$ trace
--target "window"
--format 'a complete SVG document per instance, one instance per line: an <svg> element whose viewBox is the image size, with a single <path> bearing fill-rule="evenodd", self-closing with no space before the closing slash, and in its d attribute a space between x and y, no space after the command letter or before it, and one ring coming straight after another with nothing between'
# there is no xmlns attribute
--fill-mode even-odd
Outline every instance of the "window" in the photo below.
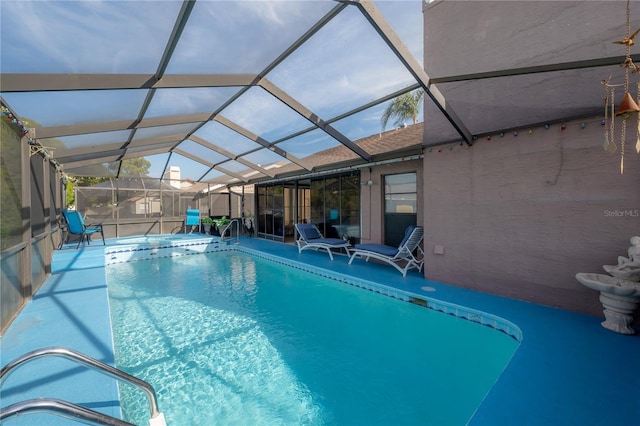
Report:
<svg viewBox="0 0 640 426"><path fill-rule="evenodd" d="M385 176L385 213L402 213L417 214L417 180L416 173L405 173Z"/></svg>

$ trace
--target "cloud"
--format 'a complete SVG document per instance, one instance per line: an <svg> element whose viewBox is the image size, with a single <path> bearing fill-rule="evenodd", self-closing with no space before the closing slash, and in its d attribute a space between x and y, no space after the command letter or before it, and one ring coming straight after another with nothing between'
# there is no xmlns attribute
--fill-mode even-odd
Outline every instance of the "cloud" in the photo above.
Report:
<svg viewBox="0 0 640 426"><path fill-rule="evenodd" d="M281 1L277 2L255 1L201 1L196 3L167 71L171 73L189 72L194 73L259 73L284 50L288 47L335 4L330 2Z"/></svg>
<svg viewBox="0 0 640 426"><path fill-rule="evenodd" d="M200 113L212 113L240 89L236 87L223 87L219 88L192 88L170 89L157 89L146 115L146 117L152 117Z"/></svg>
<svg viewBox="0 0 640 426"><path fill-rule="evenodd" d="M172 28L181 2L123 1L17 1L13 2L0 2L2 9L2 45L19 44L23 51L21 56L13 54L9 57L3 57L3 72L97 73L110 73L153 72L157 67L167 41L167 28Z"/></svg>
<svg viewBox="0 0 640 426"><path fill-rule="evenodd" d="M344 11L318 32L315 36L288 58L271 73L267 77L293 97L325 119L331 118L358 106L391 93L415 82L412 76L356 8L351 8ZM415 2L393 2L396 7L408 6L415 7Z"/></svg>
<svg viewBox="0 0 640 426"><path fill-rule="evenodd" d="M245 92L242 96L226 109L222 111L222 115L243 127L270 140L278 139L286 134L309 127L310 123L284 104L279 101L261 88L254 87Z"/></svg>

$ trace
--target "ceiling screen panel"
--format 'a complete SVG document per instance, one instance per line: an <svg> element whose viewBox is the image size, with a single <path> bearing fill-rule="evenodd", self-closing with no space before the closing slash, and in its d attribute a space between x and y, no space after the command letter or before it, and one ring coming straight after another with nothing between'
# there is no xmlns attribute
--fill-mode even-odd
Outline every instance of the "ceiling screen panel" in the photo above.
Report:
<svg viewBox="0 0 640 426"><path fill-rule="evenodd" d="M253 150L258 149L260 145L231 129L215 121L210 121L193 134L212 144L220 147L235 154L241 154Z"/></svg>
<svg viewBox="0 0 640 426"><path fill-rule="evenodd" d="M268 79L323 119L327 120L357 107L375 100L415 83L415 80L358 10L354 7L349 7L333 19L301 47L285 60L272 72L268 75Z"/></svg>
<svg viewBox="0 0 640 426"><path fill-rule="evenodd" d="M181 150L197 157L211 164L216 164L227 160L229 158L200 144L190 140L186 140L180 144L177 148Z"/></svg>
<svg viewBox="0 0 640 426"><path fill-rule="evenodd" d="M243 174L240 172L245 172L245 174L248 170L252 170L247 166L241 163L236 161L230 160L218 165L228 171L233 172L239 174Z"/></svg>
<svg viewBox="0 0 640 426"><path fill-rule="evenodd" d="M312 25L334 6L335 2L325 1L199 1L195 5L168 67L166 73L190 73L203 74L226 73L259 73L274 60Z"/></svg>
<svg viewBox="0 0 640 426"><path fill-rule="evenodd" d="M63 144L64 148L69 149L81 148L84 147L98 145L103 145L117 143L125 144L126 143L131 132L130 130L122 130L124 131L119 131L95 133L83 134L79 135L59 137L54 138ZM43 145L47 146L45 141Z"/></svg>
<svg viewBox="0 0 640 426"><path fill-rule="evenodd" d="M202 113L213 113L240 89L236 87L203 87L201 88L187 88L157 89L154 94L153 98L145 114L145 118Z"/></svg>
<svg viewBox="0 0 640 426"><path fill-rule="evenodd" d="M355 5L339 1L207 1L186 2L181 0L145 1L23 1L0 2L2 73L28 73L23 76L9 76L3 98L34 127L44 127L39 134L69 166L93 166L123 158L149 161L148 174L160 177L167 167L180 166L183 178L215 180L228 183L238 179L211 171L211 164L252 179L267 177L234 160L236 156L277 173L306 172L316 166L360 157L321 129L323 120L353 141L380 131L379 119L385 103L346 117L352 111L417 84L414 79ZM381 12L417 59L422 55L422 1L400 2L375 1ZM166 65L161 62L168 42L176 42ZM164 72L155 89L150 89L156 71ZM247 89L233 85L239 81L254 85ZM172 40L173 28L180 28L178 39ZM455 87L450 85L453 101L457 101ZM19 93L11 90L39 90ZM50 79L45 74L61 74Z"/></svg>
<svg viewBox="0 0 640 426"><path fill-rule="evenodd" d="M409 50L418 63L423 64L423 41L424 37L423 28L423 24L422 1L405 1L399 5L397 1L379 0L373 0L376 6L385 19Z"/></svg>
<svg viewBox="0 0 640 426"><path fill-rule="evenodd" d="M242 157L244 159L263 168L271 168L275 166L280 167L286 164L290 163L287 159L275 153L268 149L262 149L260 150Z"/></svg>
<svg viewBox="0 0 640 426"><path fill-rule="evenodd" d="M215 169L211 169L203 178L202 181L209 182L209 181L213 181L225 177L226 175L220 171Z"/></svg>
<svg viewBox="0 0 640 426"><path fill-rule="evenodd" d="M269 176L258 171L251 169L246 169L248 170L244 172L240 175L242 175L244 180L258 179L267 177Z"/></svg>
<svg viewBox="0 0 640 426"><path fill-rule="evenodd" d="M26 115L22 118L35 120L37 124L44 127L91 123L96 123L130 119L132 123L136 118L147 94L147 90L108 90L102 91L80 90L78 91L4 93L2 95L14 109Z"/></svg>
<svg viewBox="0 0 640 426"><path fill-rule="evenodd" d="M210 166L206 165L174 152L171 157L167 169L172 166L176 166L180 167L182 180L189 179L194 181L198 180L210 170Z"/></svg>
<svg viewBox="0 0 640 426"><path fill-rule="evenodd" d="M146 139L136 140L127 145L127 150L131 150L133 149L137 151L141 149L153 149L160 146L164 147L168 152L181 141L177 138L170 138L152 139Z"/></svg>
<svg viewBox="0 0 640 426"><path fill-rule="evenodd" d="M182 3L181 1L21 1L4 1L0 15L3 41L0 55L3 72L14 73L31 73L40 72L55 73L155 73Z"/></svg>
<svg viewBox="0 0 640 426"><path fill-rule="evenodd" d="M65 172L73 176L82 176L105 177L114 177L119 167L119 162L116 161L118 157L116 156L111 156L107 157L103 157L100 159L85 160L71 163L65 166Z"/></svg>
<svg viewBox="0 0 640 426"><path fill-rule="evenodd" d="M170 153L163 152L159 149L157 152L155 151L147 153L147 154L128 151L123 160L130 160L138 158L149 164L147 171L144 176L160 179L163 174L164 166L166 163ZM126 172L121 172L121 176L126 175Z"/></svg>
<svg viewBox="0 0 640 426"><path fill-rule="evenodd" d="M277 147L299 158L305 158L318 152L338 146L342 146L342 144L323 131L318 129L300 135L277 144Z"/></svg>
<svg viewBox="0 0 640 426"><path fill-rule="evenodd" d="M154 155L160 153L164 153L168 158L169 154L166 149L172 148L170 144L159 144L157 145L143 146L131 148L130 146L126 151L126 154L124 158L138 157L142 155L147 156Z"/></svg>
<svg viewBox="0 0 640 426"><path fill-rule="evenodd" d="M388 102L376 105L332 123L331 125L353 141L384 131L381 119L389 103ZM389 122L385 130L393 129L393 123ZM422 107L420 112L418 121L422 121Z"/></svg>
<svg viewBox="0 0 640 426"><path fill-rule="evenodd" d="M425 115L423 144L427 145L440 144L454 141L459 142L461 138L460 134L455 128L438 109L433 102L424 102Z"/></svg>
<svg viewBox="0 0 640 426"><path fill-rule="evenodd" d="M58 138L41 138L37 139L39 143L55 156L62 151L69 150L65 143Z"/></svg>
<svg viewBox="0 0 640 426"><path fill-rule="evenodd" d="M310 127L310 122L289 107L261 88L251 87L231 105L222 111L222 115L236 124L271 142L279 139L297 131Z"/></svg>
<svg viewBox="0 0 640 426"><path fill-rule="evenodd" d="M344 146L337 146L335 147L321 152L305 159L310 166L313 167L326 166L351 160L359 159L359 156Z"/></svg>
<svg viewBox="0 0 640 426"><path fill-rule="evenodd" d="M619 56L624 56L624 46L612 43L625 35L626 1L448 1L446 7L441 7L436 3L425 6L425 64L427 73L433 78L585 60ZM631 19L637 23L640 19L640 9L635 7ZM509 16L518 17L514 25L505 18ZM438 61L429 61L429 57L437 57ZM630 30L635 31L637 25Z"/></svg>
<svg viewBox="0 0 640 426"><path fill-rule="evenodd" d="M139 140L164 137L177 136L181 138L184 137L196 127L200 123L185 123L187 124L182 124L150 127L137 129L134 140Z"/></svg>
<svg viewBox="0 0 640 426"><path fill-rule="evenodd" d="M463 118L465 123L473 134L482 134L496 129L496 123L500 123L503 129L513 128L533 123L542 123L548 120L553 121L560 119L591 115L604 114L604 105L605 91L600 82L604 79L617 76L623 81L622 73L618 65L609 67L561 71L442 84L438 86L447 98L449 104ZM585 86L589 87L596 90L585 90ZM541 86L546 87L544 91L539 90ZM575 82L584 82L577 86Z"/></svg>
<svg viewBox="0 0 640 426"><path fill-rule="evenodd" d="M89 156L92 158L98 158L102 156L121 154L125 154L125 151L120 143L115 144L97 145L93 145L71 149L55 149L53 152L55 157L64 161L65 162L71 161L72 162L84 157Z"/></svg>
<svg viewBox="0 0 640 426"><path fill-rule="evenodd" d="M169 154L168 150L172 148L175 144L175 142L167 142L169 143L152 144L148 145L144 145L133 147L130 144L127 148L127 153L135 153L148 151L163 150Z"/></svg>

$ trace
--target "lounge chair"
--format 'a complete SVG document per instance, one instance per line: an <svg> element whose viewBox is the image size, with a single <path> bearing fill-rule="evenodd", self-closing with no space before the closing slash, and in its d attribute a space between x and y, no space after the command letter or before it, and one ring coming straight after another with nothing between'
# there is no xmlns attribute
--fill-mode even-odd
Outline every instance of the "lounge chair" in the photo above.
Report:
<svg viewBox="0 0 640 426"><path fill-rule="evenodd" d="M381 244L357 244L352 252L349 262L350 265L357 256L367 261L372 258L388 263L402 273L404 277L409 269L416 269L421 272L424 262L424 253L419 244L422 240L424 235L424 228L420 226L410 226L406 229L404 238L398 247L394 247ZM416 251L416 256L413 255Z"/></svg>
<svg viewBox="0 0 640 426"><path fill-rule="evenodd" d="M189 233L193 232L192 226L198 226L198 232L201 232L200 225L201 227L200 214L199 209L187 209L186 212L185 226L184 233L188 225L190 230Z"/></svg>
<svg viewBox="0 0 640 426"><path fill-rule="evenodd" d="M79 248L80 244L85 240L90 244L90 236L96 232L100 232L104 246L105 242L102 224L97 224L85 225L84 219L80 213L74 210L61 210L67 224L67 231L66 242L68 242L70 235L80 235L80 239L76 248Z"/></svg>
<svg viewBox="0 0 640 426"><path fill-rule="evenodd" d="M324 238L318 228L312 224L294 224L299 236L298 240L296 242L300 254L303 250L312 249L316 250L321 249L327 251L332 261L333 259L332 249L339 248L344 248L348 256L349 252L350 242L337 238Z"/></svg>

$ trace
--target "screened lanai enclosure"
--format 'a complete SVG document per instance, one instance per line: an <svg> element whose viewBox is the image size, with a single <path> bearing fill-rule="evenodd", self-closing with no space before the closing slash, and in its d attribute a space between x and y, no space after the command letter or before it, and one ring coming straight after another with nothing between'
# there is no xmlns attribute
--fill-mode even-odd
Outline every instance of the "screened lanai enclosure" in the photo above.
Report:
<svg viewBox="0 0 640 426"><path fill-rule="evenodd" d="M127 188L114 180L128 178L158 179L154 191L172 183L171 168L181 169L179 189L203 195L208 193L257 194L254 185L360 171L365 166L421 153L427 148L454 142L470 147L478 138L540 123L556 123L602 113L603 79L609 78L612 86L622 81L621 64L639 57L613 41L625 37L625 2L529 2L530 26L523 32L503 17L519 13L518 2L320 0L314 1L175 1L66 2L62 1L2 1L2 57L1 92L4 111L19 120L26 142L37 146L61 176L109 178L112 188ZM423 89L425 102L415 120L426 118L425 132L409 144L386 143L382 135L412 122L391 120L387 129L380 122L391 99ZM424 26L446 25L460 19L473 22L474 44L463 33L454 45L425 36ZM222 207L207 200L205 214L256 215L255 205L242 212L235 200ZM150 202L145 214L181 214L183 204L165 208L151 197L134 208ZM362 144L362 140L379 133L380 143ZM631 7L626 20L637 20L639 11ZM484 55L472 55L486 40ZM116 206L106 217L118 217Z"/></svg>
<svg viewBox="0 0 640 426"><path fill-rule="evenodd" d="M422 2L387 3L316 1L135 1L120 2L9 1L0 3L2 40L0 85L2 109L2 246L3 278L33 282L33 289L17 283L16 293L9 297L3 292L3 302L33 294L49 270L51 251L61 243L61 209L69 206L83 213L87 220L102 222L107 237L180 231L187 207L200 209L202 216L252 219L255 235L283 241L292 238L293 223L308 220L331 222L336 231L358 239L360 166L394 157L408 145L363 147L356 141L404 123L393 123L383 130L379 121L388 100L422 86ZM330 197L324 195L324 187L333 188ZM34 280L19 277L28 273Z"/></svg>
<svg viewBox="0 0 640 426"><path fill-rule="evenodd" d="M49 150L68 175L83 176L126 177L130 172L126 161L142 157L150 163L145 174L159 179L167 176L171 166L181 167L183 179L208 183L212 189L270 179L282 175L311 173L325 167L335 167L335 158L309 160L310 155L339 146L345 148L338 161L356 163L372 161L373 155L353 142L380 131L380 117L388 99L420 87L415 74L421 72L421 2L408 2L401 8L384 1L378 7L330 1L255 1L243 2L223 1L67 3L55 2L15 2L3 7L3 42L2 97L30 127L34 138ZM148 19L151 9L155 19Z"/></svg>
<svg viewBox="0 0 640 426"><path fill-rule="evenodd" d="M571 123L614 143L604 147L619 159L620 171L638 166L634 138L639 124L614 115L624 92L637 93L637 45L630 36L640 25L640 8L636 1L394 1L380 0L240 1L194 0L130 1L55 1L3 0L0 4L0 100L2 111L2 276L33 275L34 288L47 271L51 250L59 244L60 210L70 204L90 219L104 222L107 237L180 231L187 208L198 208L203 216L252 219L254 236L290 242L294 223L308 221L321 225L324 232L354 241L384 239L376 233L387 224L425 222L429 197L468 188L486 175L474 172L472 160L445 170L446 189L423 173L439 151L454 152L519 134L522 159L537 148L522 137ZM381 120L393 99L421 90L425 94L417 115L390 120L385 128ZM410 190L384 184L389 173L412 176ZM621 123L627 125L628 144L620 144ZM507 163L498 158L485 168L501 169ZM458 175L472 171L469 181L457 181ZM410 194L410 202L393 200Z"/></svg>
<svg viewBox="0 0 640 426"><path fill-rule="evenodd" d="M4 109L19 118L30 142L37 145L66 183L80 178L74 195L75 207L92 219L105 221L110 236L141 232L170 232L178 228L186 207L199 208L204 216L254 217L259 235L280 240L290 237L294 222L310 219L311 212L304 212L305 192L311 190L310 179L329 173L358 175L358 166L397 155L406 146L377 146L366 150L358 140L382 131L380 119L389 100L425 85L422 67L422 2L366 2L304 1L203 1L75 3L55 2L3 2L2 17L2 100ZM279 182L287 176L302 176L301 190L286 198ZM358 223L354 207L343 207L351 212L343 222ZM336 206L326 207L327 219L336 211ZM253 184L261 182L267 186L257 192ZM254 194L273 194L255 199Z"/></svg>

